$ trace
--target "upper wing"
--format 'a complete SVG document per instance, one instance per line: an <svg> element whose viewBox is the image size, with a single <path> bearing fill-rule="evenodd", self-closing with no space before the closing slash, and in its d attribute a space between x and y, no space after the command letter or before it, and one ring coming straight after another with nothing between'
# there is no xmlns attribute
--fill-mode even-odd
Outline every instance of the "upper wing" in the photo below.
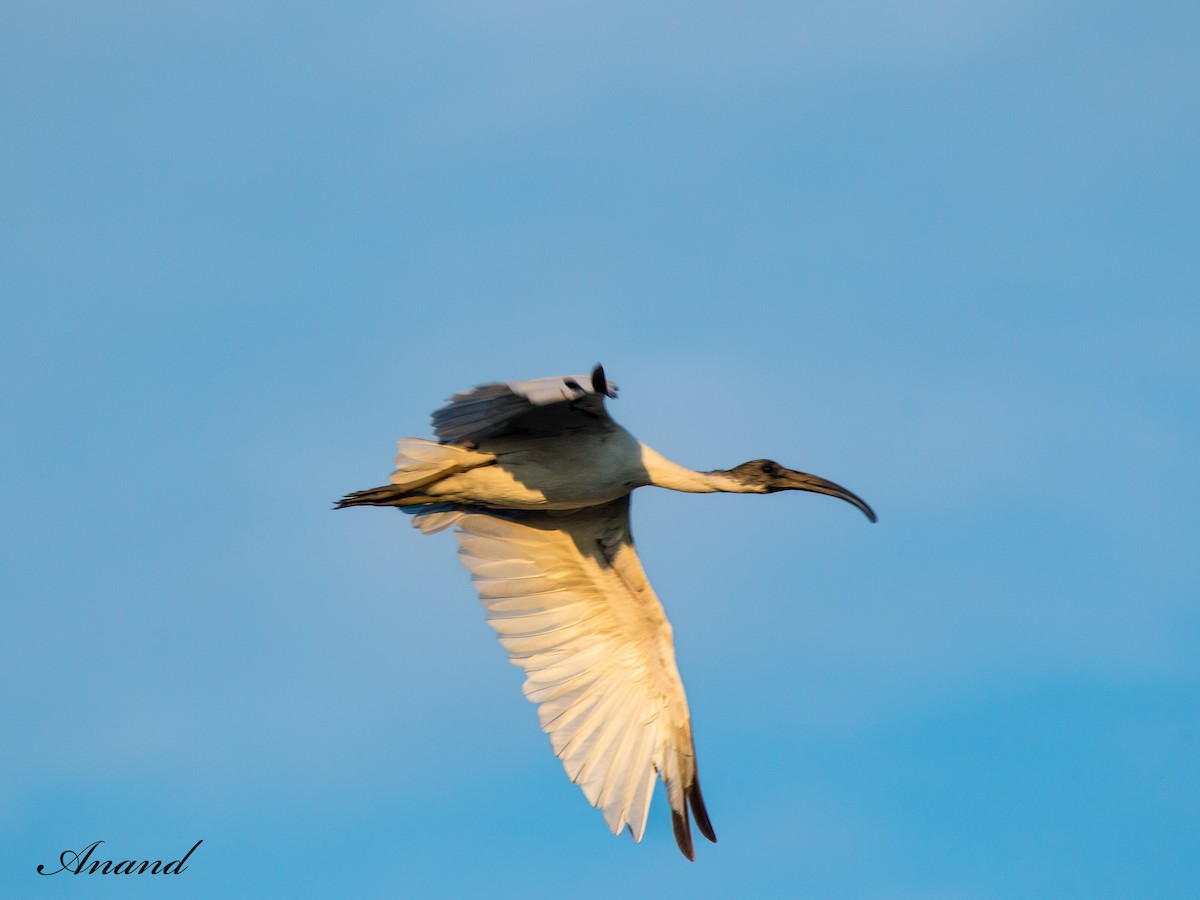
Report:
<svg viewBox="0 0 1200 900"><path fill-rule="evenodd" d="M481 440L515 432L537 433L558 433L570 427L587 427L601 421L610 422L604 406L604 396L616 397L616 385L606 379L602 367L598 365L591 375L559 376L485 385L454 395L447 405L432 413L435 436L445 443L474 444Z"/></svg>
<svg viewBox="0 0 1200 900"><path fill-rule="evenodd" d="M635 553L629 528L629 496L604 505L566 512L538 511L493 514L461 509L421 513L413 523L427 532L457 525L461 560L471 572L491 624L514 664L526 670L525 695L538 706L539 721L571 781L580 785L590 803L601 809L614 835L627 826L637 842L644 833L656 772L666 784L677 842L688 859L694 858L687 807L689 800L701 833L715 841L698 783L687 701L675 662L671 628Z"/></svg>

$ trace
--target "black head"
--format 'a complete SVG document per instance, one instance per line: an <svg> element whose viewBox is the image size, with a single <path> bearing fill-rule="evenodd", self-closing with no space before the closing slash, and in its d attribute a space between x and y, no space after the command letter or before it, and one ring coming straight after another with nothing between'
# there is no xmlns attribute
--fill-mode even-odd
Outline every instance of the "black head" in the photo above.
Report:
<svg viewBox="0 0 1200 900"><path fill-rule="evenodd" d="M744 486L747 492L762 493L771 493L788 490L801 490L829 495L846 501L857 507L873 522L877 521L877 517L869 505L855 494L837 484L813 475L789 469L771 460L762 459L746 462L726 472Z"/></svg>

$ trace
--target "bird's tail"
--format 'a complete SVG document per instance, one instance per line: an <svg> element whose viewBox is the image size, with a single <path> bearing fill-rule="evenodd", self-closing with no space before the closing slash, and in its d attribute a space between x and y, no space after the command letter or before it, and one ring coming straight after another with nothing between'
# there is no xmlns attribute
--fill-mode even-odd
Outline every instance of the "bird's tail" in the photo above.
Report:
<svg viewBox="0 0 1200 900"><path fill-rule="evenodd" d="M398 442L399 452L395 459L396 469L391 476L389 485L350 493L336 504L336 508L355 506L382 506L409 507L436 502L436 498L426 495L421 489L451 475L491 463L496 459L493 455L451 444L444 444L420 439L406 438Z"/></svg>

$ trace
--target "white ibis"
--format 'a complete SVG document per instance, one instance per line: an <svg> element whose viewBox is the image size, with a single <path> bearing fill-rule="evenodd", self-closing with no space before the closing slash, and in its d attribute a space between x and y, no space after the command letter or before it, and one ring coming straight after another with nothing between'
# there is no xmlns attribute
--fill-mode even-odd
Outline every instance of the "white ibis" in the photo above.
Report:
<svg viewBox="0 0 1200 900"><path fill-rule="evenodd" d="M694 471L673 463L633 437L607 414L604 399L617 391L598 365L591 375L555 377L486 385L456 395L431 417L438 442L402 438L390 485L348 494L337 506L394 506L416 515L413 524L426 534L455 527L463 563L471 572L490 623L513 663L525 671L524 695L538 706L539 720L568 776L602 812L614 835L628 828L636 842L643 837L656 775L665 781L677 844L688 859L694 859L688 805L703 836L716 839L700 790L686 696L674 658L672 629L634 551L629 515L631 490L650 485L688 492L771 493L790 489L816 492L847 500L874 522L875 514L864 500L837 484L762 459L727 470Z"/></svg>

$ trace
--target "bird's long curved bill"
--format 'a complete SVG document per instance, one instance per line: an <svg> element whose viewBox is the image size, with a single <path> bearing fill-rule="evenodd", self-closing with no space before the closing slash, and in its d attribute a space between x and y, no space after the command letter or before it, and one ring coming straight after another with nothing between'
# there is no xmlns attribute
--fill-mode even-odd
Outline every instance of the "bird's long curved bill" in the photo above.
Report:
<svg viewBox="0 0 1200 900"><path fill-rule="evenodd" d="M862 511L872 523L877 522L877 516L869 505L864 500L845 488L835 483L811 474L794 471L787 472L788 488L824 494L841 499L852 504Z"/></svg>

